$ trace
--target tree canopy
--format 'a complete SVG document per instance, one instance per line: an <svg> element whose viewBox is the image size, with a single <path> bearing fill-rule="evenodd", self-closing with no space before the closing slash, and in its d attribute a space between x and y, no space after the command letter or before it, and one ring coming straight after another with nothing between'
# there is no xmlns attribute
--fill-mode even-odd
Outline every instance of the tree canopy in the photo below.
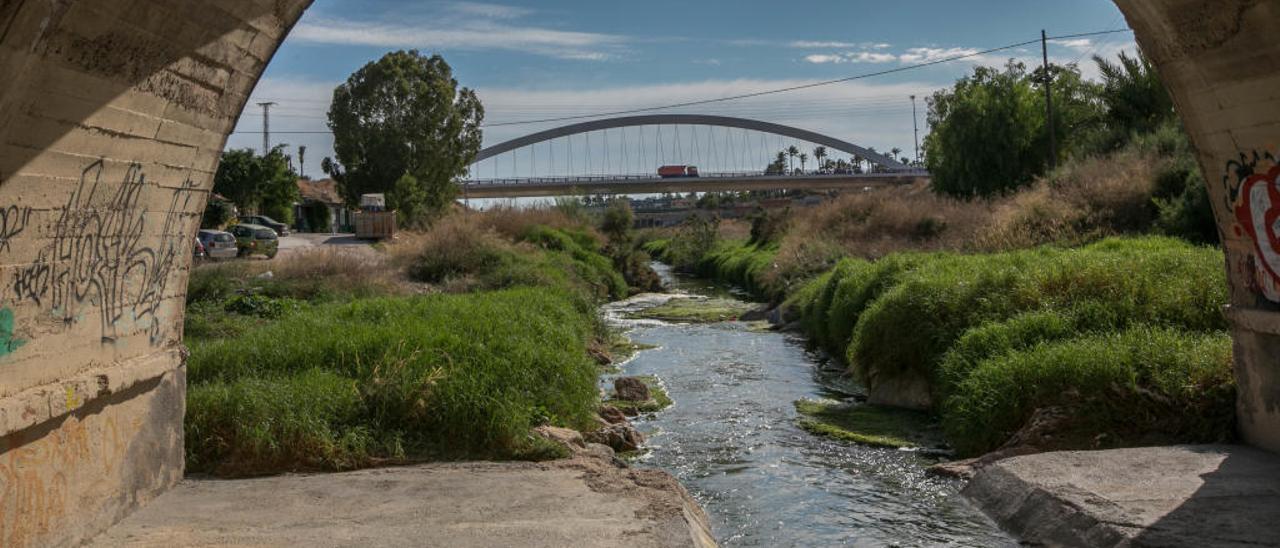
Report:
<svg viewBox="0 0 1280 548"><path fill-rule="evenodd" d="M287 224L293 222L292 205L301 198L297 185L297 174L291 169L282 144L274 148L264 156L259 156L251 149L237 149L224 152L214 179L213 191L227 198L243 212L257 212L271 217Z"/></svg>
<svg viewBox="0 0 1280 548"><path fill-rule="evenodd" d="M973 74L960 79L952 89L938 91L929 100L928 122L932 129L924 141L927 168L931 171L935 191L961 197L989 196L1006 192L1027 184L1045 171L1049 160L1043 87L1043 70L1028 72L1024 64L1010 61L1003 70L987 67L976 67ZM1050 65L1059 160L1069 154L1076 144L1069 138L1099 123L1101 111L1096 84L1084 81L1077 67Z"/></svg>
<svg viewBox="0 0 1280 548"><path fill-rule="evenodd" d="M425 56L414 50L392 52L358 70L334 90L332 103L328 114L329 126L334 133L336 161L326 158L323 164L325 171L336 180L345 200L354 207L363 193L386 193L389 206L402 212L402 220L410 224L424 222L423 216L439 211L448 205L457 192L454 180L462 175L480 148L483 107L473 91L457 84L451 68L440 55Z"/></svg>

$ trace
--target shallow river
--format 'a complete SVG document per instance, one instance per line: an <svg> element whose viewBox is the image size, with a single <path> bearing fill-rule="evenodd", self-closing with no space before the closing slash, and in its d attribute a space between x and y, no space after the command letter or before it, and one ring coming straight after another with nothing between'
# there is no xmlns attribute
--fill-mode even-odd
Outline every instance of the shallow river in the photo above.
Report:
<svg viewBox="0 0 1280 548"><path fill-rule="evenodd" d="M836 373L824 370L819 357L806 351L802 340L790 334L754 331L738 322L697 325L679 325L618 319L627 304L615 304L604 311L615 322L627 326L634 342L658 346L641 352L622 367L626 375L657 375L662 381L676 404L661 412L634 422L648 436L647 451L636 464L660 468L677 476L709 513L716 538L725 546L1002 546L1016 544L958 494L958 482L925 476L924 469L932 461L910 452L861 446L817 437L797 428L793 401L803 398L843 398ZM668 279L678 290L707 295L715 290L689 281Z"/></svg>

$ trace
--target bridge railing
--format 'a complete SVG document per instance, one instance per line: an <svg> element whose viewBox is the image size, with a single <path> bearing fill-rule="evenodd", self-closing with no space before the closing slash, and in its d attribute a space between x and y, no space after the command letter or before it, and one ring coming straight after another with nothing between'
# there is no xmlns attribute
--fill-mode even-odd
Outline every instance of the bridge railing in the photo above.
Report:
<svg viewBox="0 0 1280 548"><path fill-rule="evenodd" d="M772 177L781 178L881 178L888 175L919 176L927 176L929 171L922 169L912 169L881 172L863 173L822 173L816 172L794 173L773 173L761 171L709 172L701 173L696 177L664 178L653 174L595 175L551 177L496 178L482 179L466 179L459 182L463 187L481 187L519 185L566 185L600 183L650 182L667 180L710 179L720 179L731 178L735 179Z"/></svg>

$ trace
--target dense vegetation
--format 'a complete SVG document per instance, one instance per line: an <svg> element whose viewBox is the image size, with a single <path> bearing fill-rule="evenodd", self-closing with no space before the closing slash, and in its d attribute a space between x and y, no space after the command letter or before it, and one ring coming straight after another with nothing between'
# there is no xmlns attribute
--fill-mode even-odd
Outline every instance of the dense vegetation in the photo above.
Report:
<svg viewBox="0 0 1280 548"><path fill-rule="evenodd" d="M1012 64L1001 70L981 68L931 100L932 134L925 140L933 184L896 191L845 195L801 214L759 213L749 224L695 220L677 229L645 235L645 249L682 270L736 284L781 307L784 316L866 385L871 402L927 409L939 417L949 442L967 456L997 449L1008 443L1056 449L1225 440L1233 435L1234 392L1230 342L1220 307L1227 301L1222 252L1208 246L1219 239L1202 176L1157 76L1142 57L1123 56L1116 64L1097 59L1103 78L1099 83L1082 82L1074 68L1054 68L1055 103L1060 106L1058 168L1050 170L1039 75Z"/></svg>
<svg viewBox="0 0 1280 548"><path fill-rule="evenodd" d="M980 255L908 252L891 254L876 261L849 257L789 294L782 308L813 343L849 364L850 371L867 387L874 402L932 409L940 414L950 442L966 455L996 449L1044 409L1064 410L1074 419L1058 440L1063 447L1113 446L1156 441L1205 442L1227 439L1232 431L1233 382L1230 372L1230 348L1220 307L1226 300L1221 251L1166 238L1109 239L1078 248L1047 247ZM777 257L777 246L720 240L692 265L695 272L767 294L767 281ZM647 247L664 258L683 236L650 242Z"/></svg>
<svg viewBox="0 0 1280 548"><path fill-rule="evenodd" d="M186 338L191 349L186 433L189 470L227 475L263 474L283 471L347 469L381 462L436 458L543 458L560 455L564 450L528 433L540 423L585 428L597 404L598 357L607 350L608 335L594 313L599 300L624 296L629 289L608 258L600 253L604 241L587 225L545 211L508 215L449 216L431 231L392 245L383 252L332 251L273 261L271 277L262 275L267 263L232 263L196 268L190 282Z"/></svg>
<svg viewBox="0 0 1280 548"><path fill-rule="evenodd" d="M296 183L298 176L291 166L291 162L282 145L269 150L265 155L259 155L250 149L239 149L227 151L222 154L214 180L213 191L226 198L243 212L257 212L287 224L293 223L293 204L300 200L300 193ZM231 220L232 212L221 200L210 200L200 226L207 228L219 228Z"/></svg>

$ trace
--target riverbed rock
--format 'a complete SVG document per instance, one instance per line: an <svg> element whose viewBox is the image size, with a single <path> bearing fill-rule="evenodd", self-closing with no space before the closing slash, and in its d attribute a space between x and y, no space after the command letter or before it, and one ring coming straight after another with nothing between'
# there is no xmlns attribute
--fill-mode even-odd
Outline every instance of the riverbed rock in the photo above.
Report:
<svg viewBox="0 0 1280 548"><path fill-rule="evenodd" d="M578 431L566 428L544 425L534 429L535 434L549 440L557 443L575 452L582 450L587 448L587 444L582 434Z"/></svg>
<svg viewBox="0 0 1280 548"><path fill-rule="evenodd" d="M762 306L748 311L740 315L738 319L740 321L746 322L763 321L767 319L770 308L767 306Z"/></svg>
<svg viewBox="0 0 1280 548"><path fill-rule="evenodd" d="M611 405L601 405L598 411L598 415L610 424L617 424L627 422L627 416L619 409Z"/></svg>
<svg viewBox="0 0 1280 548"><path fill-rule="evenodd" d="M603 444L618 452L635 451L643 444L644 438L641 433L628 423L621 423L587 433L583 436L586 442Z"/></svg>
<svg viewBox="0 0 1280 548"><path fill-rule="evenodd" d="M614 380L615 391L619 400L637 402L649 401L652 397L649 387L640 379L636 377L620 377Z"/></svg>

